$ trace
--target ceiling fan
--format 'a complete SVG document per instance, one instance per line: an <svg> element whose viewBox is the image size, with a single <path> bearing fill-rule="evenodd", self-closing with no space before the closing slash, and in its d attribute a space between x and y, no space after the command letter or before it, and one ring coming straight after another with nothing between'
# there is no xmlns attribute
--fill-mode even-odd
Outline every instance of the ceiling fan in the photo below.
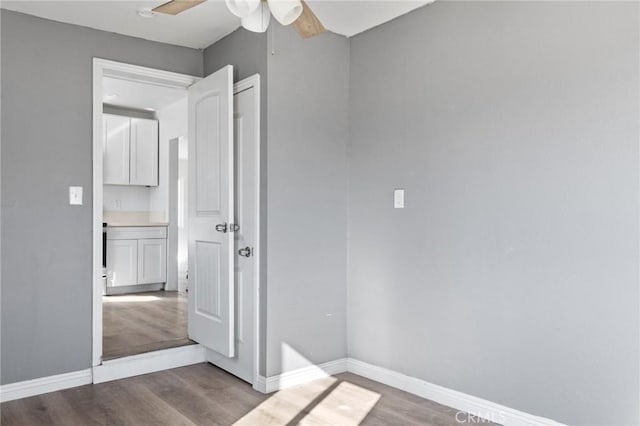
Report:
<svg viewBox="0 0 640 426"><path fill-rule="evenodd" d="M242 25L245 29L260 33L267 31L271 15L282 25L293 25L300 36L305 39L326 32L325 28L304 0L225 0L227 6L231 13L241 18ZM153 9L154 12L172 15L177 15L208 0L171 0Z"/></svg>

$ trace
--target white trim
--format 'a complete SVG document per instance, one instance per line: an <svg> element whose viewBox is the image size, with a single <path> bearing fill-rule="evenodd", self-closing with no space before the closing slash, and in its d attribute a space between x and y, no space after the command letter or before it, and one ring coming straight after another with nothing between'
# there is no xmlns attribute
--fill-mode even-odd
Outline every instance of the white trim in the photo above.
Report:
<svg viewBox="0 0 640 426"><path fill-rule="evenodd" d="M106 361L101 365L93 367L93 383L100 383L135 376L160 371L206 362L205 349L202 345L189 345L175 348L157 351Z"/></svg>
<svg viewBox="0 0 640 426"><path fill-rule="evenodd" d="M312 365L266 378L260 376L258 382L265 390L257 389L254 385L254 389L258 390L264 393L270 393L315 380L333 375L342 373L347 371L348 361L347 357L317 365Z"/></svg>
<svg viewBox="0 0 640 426"><path fill-rule="evenodd" d="M91 369L82 370L35 379L0 386L0 402L4 402L28 397L89 384L92 382L92 373Z"/></svg>
<svg viewBox="0 0 640 426"><path fill-rule="evenodd" d="M150 363L157 362L160 355L163 359L173 356L165 351L152 352L102 363L102 281L100 272L102 268L102 216L103 188L102 129L102 80L104 75L134 81L144 82L162 86L186 89L203 78L97 58L93 58L93 136L93 244L92 265L93 269L92 340L92 360L94 383L113 379L112 377L122 378L173 367L169 367L146 371L145 359ZM256 112L257 144L258 150L256 154L256 238L254 250L255 262L255 302L254 383L258 383L260 359L260 231L260 165L261 161L260 148L261 124L260 75L256 74L234 84L234 94L252 87L256 87ZM199 362L205 362L205 352L203 348L202 358ZM181 362L179 355L173 362Z"/></svg>
<svg viewBox="0 0 640 426"><path fill-rule="evenodd" d="M470 395L430 383L423 380L381 367L366 363L349 357L346 368L350 372L433 401L473 415L478 417L508 426L539 425L553 425L558 426L562 424L552 420L530 414Z"/></svg>
<svg viewBox="0 0 640 426"><path fill-rule="evenodd" d="M93 125L92 143L93 155L93 182L92 186L93 202L92 274L93 278L92 317L92 367L101 365L102 349L102 281L100 272L102 268L102 216L103 188L102 127L102 81L105 74L110 76L134 81L147 82L153 84L188 89L186 88L202 78L123 63L93 57L92 121Z"/></svg>
<svg viewBox="0 0 640 426"><path fill-rule="evenodd" d="M351 358L342 358L327 363L305 367L278 375L269 377L258 376L254 384L254 389L263 393L270 393L328 376L345 372L349 372L404 391L441 404L471 415L460 419L460 422L478 422L477 417L507 426L560 426L564 424L545 418L527 413L480 398L450 389L413 377L391 370Z"/></svg>
<svg viewBox="0 0 640 426"><path fill-rule="evenodd" d="M260 119L261 109L261 82L259 74L255 74L234 84L234 95L253 87L255 90L254 98L255 102L255 113L256 141L255 145L257 150L255 157L255 192L256 196L255 205L255 223L256 227L255 231L254 254L254 321L254 364L253 385L255 390L262 391L255 387L259 385L260 345L260 262L261 258L260 241L260 234L261 178L260 172L261 156L261 123Z"/></svg>

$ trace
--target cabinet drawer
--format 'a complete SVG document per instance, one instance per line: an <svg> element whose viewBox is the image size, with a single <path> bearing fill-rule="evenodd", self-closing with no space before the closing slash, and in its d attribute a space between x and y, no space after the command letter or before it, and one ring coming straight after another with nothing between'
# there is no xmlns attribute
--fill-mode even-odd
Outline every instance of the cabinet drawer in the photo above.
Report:
<svg viewBox="0 0 640 426"><path fill-rule="evenodd" d="M152 226L148 227L107 227L107 240L145 239L155 239L157 238L166 239L167 234L166 227L162 226Z"/></svg>

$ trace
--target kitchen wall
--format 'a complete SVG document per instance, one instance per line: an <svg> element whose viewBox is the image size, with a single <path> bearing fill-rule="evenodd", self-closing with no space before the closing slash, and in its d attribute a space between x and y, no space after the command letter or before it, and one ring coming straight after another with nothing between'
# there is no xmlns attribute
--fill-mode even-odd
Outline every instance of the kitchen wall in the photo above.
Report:
<svg viewBox="0 0 640 426"><path fill-rule="evenodd" d="M170 141L176 138L182 137L186 138L188 133L188 106L187 97L157 111L156 117L159 121L159 186L150 188L150 211L163 212L168 215L169 209L169 145ZM176 218L166 218L171 222Z"/></svg>
<svg viewBox="0 0 640 426"><path fill-rule="evenodd" d="M2 265L0 383L4 384L89 368L91 364L91 315L92 147L91 113L92 107L92 57L98 57L194 75L202 75L202 52L45 20L2 9L0 15L2 113L1 182L2 221L1 225ZM84 205L68 206L68 188L71 184L84 187Z"/></svg>
<svg viewBox="0 0 640 426"><path fill-rule="evenodd" d="M150 212L150 206L151 188L139 186L105 185L103 186L103 211L134 212Z"/></svg>
<svg viewBox="0 0 640 426"><path fill-rule="evenodd" d="M639 424L639 354L638 191L639 46L638 4L618 2L437 2L351 39L349 183L349 356L511 407L571 424ZM393 210L393 188L406 188L406 209Z"/></svg>

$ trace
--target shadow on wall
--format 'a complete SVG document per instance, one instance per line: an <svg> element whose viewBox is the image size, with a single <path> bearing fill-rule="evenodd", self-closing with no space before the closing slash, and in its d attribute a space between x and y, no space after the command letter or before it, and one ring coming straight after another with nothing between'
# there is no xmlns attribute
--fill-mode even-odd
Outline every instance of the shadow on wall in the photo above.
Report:
<svg viewBox="0 0 640 426"><path fill-rule="evenodd" d="M282 390L274 394L237 421L234 425L283 424L289 425L298 424L332 424L344 426L359 425L373 408L381 397L378 393L363 388L349 382L332 377L285 343L282 343L282 363L284 371L288 371L287 366L293 365L297 366L304 365L308 368L315 368L320 378L312 382Z"/></svg>

